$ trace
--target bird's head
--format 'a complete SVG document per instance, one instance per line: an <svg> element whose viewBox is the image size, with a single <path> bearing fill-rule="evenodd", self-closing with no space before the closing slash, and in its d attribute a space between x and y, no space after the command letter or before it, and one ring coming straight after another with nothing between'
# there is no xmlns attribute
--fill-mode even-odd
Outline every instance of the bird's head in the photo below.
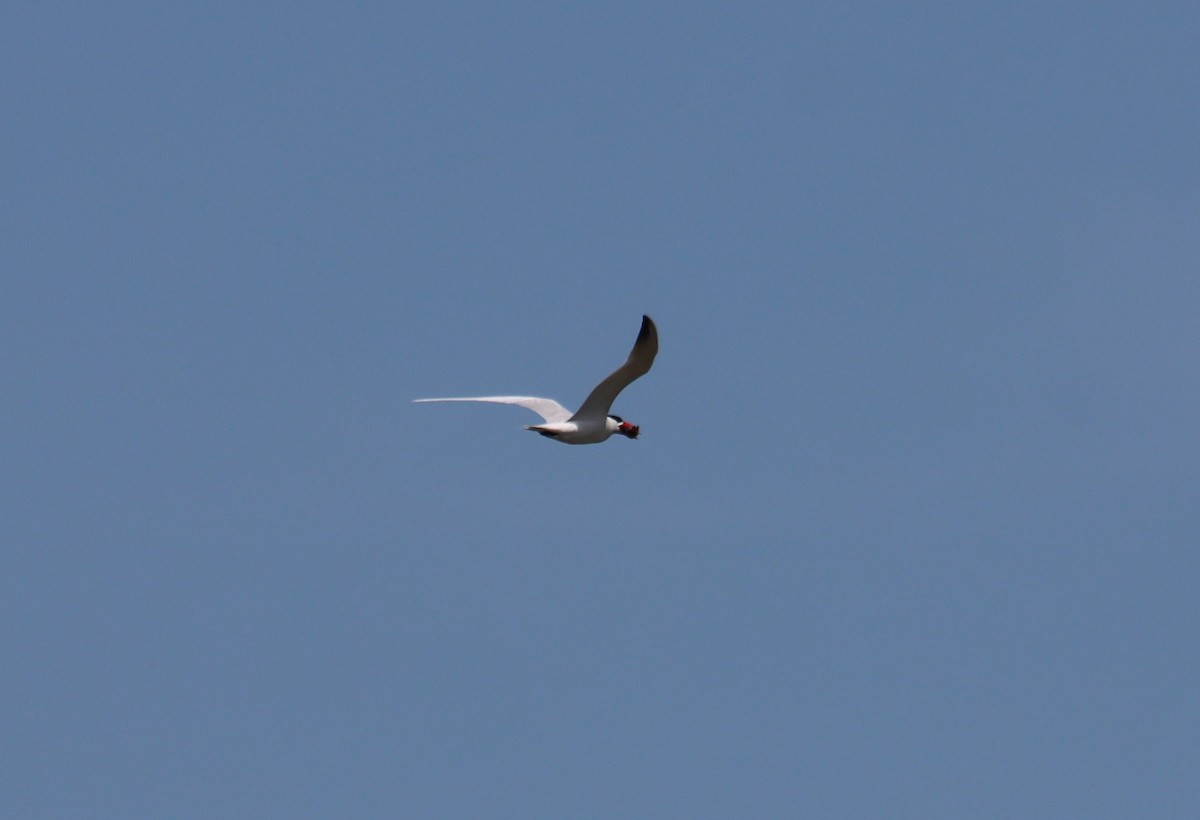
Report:
<svg viewBox="0 0 1200 820"><path fill-rule="evenodd" d="M620 416L611 415L607 417L615 424L615 432L625 436L630 439L637 439L640 431L640 427L625 421Z"/></svg>

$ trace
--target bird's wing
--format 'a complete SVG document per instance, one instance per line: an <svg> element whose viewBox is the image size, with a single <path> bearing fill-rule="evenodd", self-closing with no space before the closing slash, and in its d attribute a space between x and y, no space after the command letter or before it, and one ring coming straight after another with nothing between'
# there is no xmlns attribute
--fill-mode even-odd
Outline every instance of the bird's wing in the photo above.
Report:
<svg viewBox="0 0 1200 820"><path fill-rule="evenodd" d="M593 389L571 420L602 419L607 416L616 397L624 388L650 370L659 348L656 326L649 316L644 315L639 333L634 345L625 363L612 373Z"/></svg>
<svg viewBox="0 0 1200 820"><path fill-rule="evenodd" d="M519 396L488 396L486 397L433 398L413 400L415 403L436 402L483 402L518 405L533 411L539 415L548 423L567 421L571 416L571 412L554 400L546 398Z"/></svg>

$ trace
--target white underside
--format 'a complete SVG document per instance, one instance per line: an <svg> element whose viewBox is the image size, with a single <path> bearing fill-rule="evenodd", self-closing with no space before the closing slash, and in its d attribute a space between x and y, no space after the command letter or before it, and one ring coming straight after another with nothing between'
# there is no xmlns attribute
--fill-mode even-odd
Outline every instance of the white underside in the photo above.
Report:
<svg viewBox="0 0 1200 820"><path fill-rule="evenodd" d="M614 431L609 429L608 418L598 424L593 422L583 423L574 421L533 425L528 425L524 428L541 433L557 441L568 444L584 444L601 443L608 439Z"/></svg>

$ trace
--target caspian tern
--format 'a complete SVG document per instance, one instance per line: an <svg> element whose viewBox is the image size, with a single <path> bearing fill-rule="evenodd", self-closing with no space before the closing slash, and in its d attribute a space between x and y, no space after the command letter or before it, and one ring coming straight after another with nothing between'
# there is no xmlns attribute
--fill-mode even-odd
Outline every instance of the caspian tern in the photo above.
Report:
<svg viewBox="0 0 1200 820"><path fill-rule="evenodd" d="M518 405L533 411L542 417L545 423L525 426L526 429L567 444L589 444L603 442L616 432L633 440L638 438L640 428L609 412L615 399L624 388L650 370L658 350L657 329L650 317L644 315L639 334L625 363L612 373L591 391L578 411L573 414L554 399L524 396L498 396L418 399L414 402L485 402Z"/></svg>

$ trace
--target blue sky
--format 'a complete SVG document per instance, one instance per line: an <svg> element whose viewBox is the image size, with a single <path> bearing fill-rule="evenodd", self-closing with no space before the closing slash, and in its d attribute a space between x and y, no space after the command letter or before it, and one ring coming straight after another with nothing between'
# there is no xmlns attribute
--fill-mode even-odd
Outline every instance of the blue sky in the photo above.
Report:
<svg viewBox="0 0 1200 820"><path fill-rule="evenodd" d="M0 311L4 480L0 495L1 813L12 816L1019 817L1183 816L1195 811L1200 745L1198 374L1200 274L1200 13L1185 3L995 4L152 4L10 4L0 11L5 292ZM613 410L643 427L640 441L567 448L520 430L534 416L514 407L409 404L417 396L531 393L574 404L628 352L643 312L657 319L663 346L654 370L624 393Z"/></svg>

